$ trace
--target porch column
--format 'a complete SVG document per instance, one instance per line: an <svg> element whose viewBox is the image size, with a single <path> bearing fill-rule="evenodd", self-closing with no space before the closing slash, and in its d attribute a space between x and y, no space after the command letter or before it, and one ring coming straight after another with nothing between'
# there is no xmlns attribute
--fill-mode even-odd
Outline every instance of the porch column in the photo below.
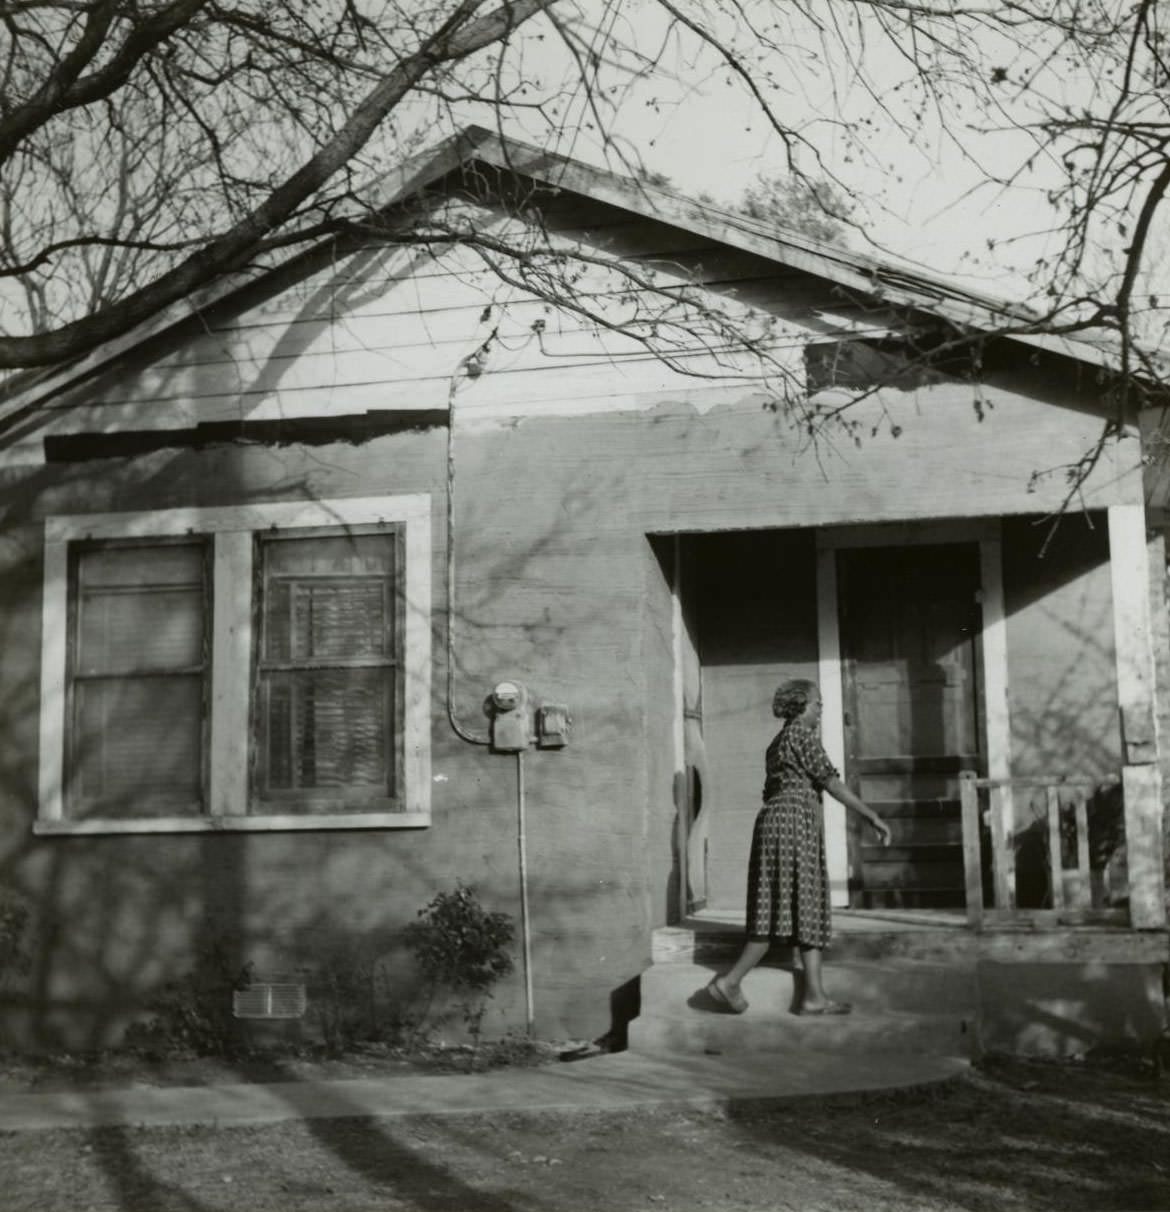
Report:
<svg viewBox="0 0 1170 1212"><path fill-rule="evenodd" d="M822 741L827 754L838 770L844 772L844 710L837 597L836 548L828 547L817 550L818 679L822 700ZM824 805L826 863L832 907L849 906L847 825L845 807L826 795Z"/></svg>
<svg viewBox="0 0 1170 1212"><path fill-rule="evenodd" d="M1162 832L1162 791L1155 689L1156 682L1151 611L1150 572L1143 504L1109 506L1108 515L1117 679L1123 754L1122 780L1131 925L1139 929L1160 929L1166 924Z"/></svg>
<svg viewBox="0 0 1170 1212"><path fill-rule="evenodd" d="M987 775L992 779L1008 780L1011 775L1011 739L1008 685L1008 658L1001 536L996 522L996 537L980 539L982 634L982 669L984 689ZM997 908L1010 909L1016 906L1015 843L1016 823L1012 789L1006 785L990 791L990 823L994 844L993 855L994 904Z"/></svg>

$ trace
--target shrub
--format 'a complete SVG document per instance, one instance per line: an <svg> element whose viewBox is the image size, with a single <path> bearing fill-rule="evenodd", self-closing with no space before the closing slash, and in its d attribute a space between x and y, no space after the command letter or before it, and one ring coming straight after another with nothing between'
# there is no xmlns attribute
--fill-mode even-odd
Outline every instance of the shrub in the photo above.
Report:
<svg viewBox="0 0 1170 1212"><path fill-rule="evenodd" d="M152 1016L147 1022L132 1024L126 1034L126 1045L147 1055L160 1058L189 1055L229 1057L239 1050L239 1034L232 1007L232 993L249 987L252 977L252 963L239 964L232 957L233 950L224 936L213 936L199 945L194 968L189 972L160 986L146 1003Z"/></svg>
<svg viewBox="0 0 1170 1212"><path fill-rule="evenodd" d="M394 996L385 964L373 955L370 947L334 939L324 960L305 965L310 971L308 1016L317 1025L326 1052L340 1055L359 1043L372 1042L398 1044L408 1033L414 1017Z"/></svg>
<svg viewBox="0 0 1170 1212"><path fill-rule="evenodd" d="M476 1050L479 1043L484 1013L494 985L513 971L514 964L508 949L514 938L514 924L510 915L486 910L479 900L475 890L459 881L453 891L439 893L417 914L418 920L409 924L404 931L404 941L428 985L432 1002L438 991L453 993Z"/></svg>

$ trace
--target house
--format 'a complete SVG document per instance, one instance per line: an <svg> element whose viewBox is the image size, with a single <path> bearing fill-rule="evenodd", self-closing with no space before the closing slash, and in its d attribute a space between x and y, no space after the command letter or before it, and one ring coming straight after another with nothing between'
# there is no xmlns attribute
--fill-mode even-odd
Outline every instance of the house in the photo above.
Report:
<svg viewBox="0 0 1170 1212"><path fill-rule="evenodd" d="M491 1026L593 1039L632 1015L656 936L735 922L777 680L809 676L823 689L825 745L848 779L894 821L895 845L881 852L830 805L826 833L834 900L853 923L881 922L982 967L981 1011L990 1040L1025 1045L1036 1027L1077 1041L1160 1032L1167 946L1162 838L1166 667L1163 542L1137 414L1100 445L1118 381L1108 348L1029 333L1017 314L972 293L473 129L380 184L378 226L229 280L74 364L10 384L2 415L0 870L5 894L31 907L36 947L31 974L5 991L5 1029L18 1038L83 1046L115 1039L154 987L189 970L217 937L262 971L306 968L348 951L394 955L398 932L433 895L461 880L521 923L526 963L495 999Z"/></svg>

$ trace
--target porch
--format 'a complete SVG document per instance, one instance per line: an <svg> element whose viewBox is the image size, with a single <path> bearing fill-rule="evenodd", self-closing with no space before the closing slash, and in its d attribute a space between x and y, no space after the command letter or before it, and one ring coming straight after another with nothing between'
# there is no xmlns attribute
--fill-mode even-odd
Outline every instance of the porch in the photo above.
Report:
<svg viewBox="0 0 1170 1212"><path fill-rule="evenodd" d="M1166 1027L1167 942L1158 655L1166 649L1162 540L1149 537L1141 505L1114 505L1047 544L1033 518L980 518L676 536L663 558L673 602L675 870L667 924L655 932L631 1046L714 1049L838 1046L1075 1054L1109 1041L1153 1041ZM826 963L833 996L853 1002L859 1013L831 1026L791 1014L800 999L800 957L781 948L749 977L750 1014L720 1018L706 1008L701 992L712 973L729 965L741 944L743 880L759 793L760 757L776 726L766 707L779 679L806 676L822 688L824 748L850 785L893 826L893 842L885 848L835 801L825 803L826 854L836 935Z"/></svg>
<svg viewBox="0 0 1170 1212"><path fill-rule="evenodd" d="M697 909L738 907L758 798L761 756L776 727L766 708L778 679L807 676L822 689L824 747L849 784L890 822L894 842L885 849L836 802L825 802L827 862L834 908L964 910L971 923L1019 920L1035 926L1097 923L1160 931L1166 923L1162 839L1162 754L1158 744L1160 652L1169 648L1161 580L1150 571L1165 567L1161 538L1148 538L1141 506L1112 506L1081 532L1068 529L1049 544L1032 518L971 519L675 536L661 553L671 592L674 678L673 735L677 820L674 921Z"/></svg>
<svg viewBox="0 0 1170 1212"><path fill-rule="evenodd" d="M800 1001L802 981L799 952L776 946L744 982L751 1009L742 1017L715 1013L702 992L712 976L728 968L742 946L743 914L727 910L699 910L680 923L653 931L651 963L641 979L641 1015L630 1024L631 1049L736 1053L745 1050L915 1053L975 1058L989 1052L1075 1057L1103 1045L1150 1046L1167 1027L1164 985L1169 955L1166 931L1135 931L1125 923L1060 924L1026 913L974 926L962 909L835 909L834 940L826 959L826 982L833 997L853 1003L854 1014L840 1019L807 1019L793 1013Z"/></svg>

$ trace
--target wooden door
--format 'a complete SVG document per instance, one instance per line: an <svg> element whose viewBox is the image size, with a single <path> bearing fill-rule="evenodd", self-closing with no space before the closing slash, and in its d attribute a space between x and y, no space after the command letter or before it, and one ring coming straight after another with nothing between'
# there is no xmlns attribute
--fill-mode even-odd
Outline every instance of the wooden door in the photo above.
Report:
<svg viewBox="0 0 1170 1212"><path fill-rule="evenodd" d="M876 846L873 832L853 813L848 813L850 905L861 908L961 907L964 903L958 772L965 768L982 769L981 715L977 647L980 627L978 546L974 544L844 550L838 553L839 603L844 682L846 781L889 821L894 836L890 848Z"/></svg>

